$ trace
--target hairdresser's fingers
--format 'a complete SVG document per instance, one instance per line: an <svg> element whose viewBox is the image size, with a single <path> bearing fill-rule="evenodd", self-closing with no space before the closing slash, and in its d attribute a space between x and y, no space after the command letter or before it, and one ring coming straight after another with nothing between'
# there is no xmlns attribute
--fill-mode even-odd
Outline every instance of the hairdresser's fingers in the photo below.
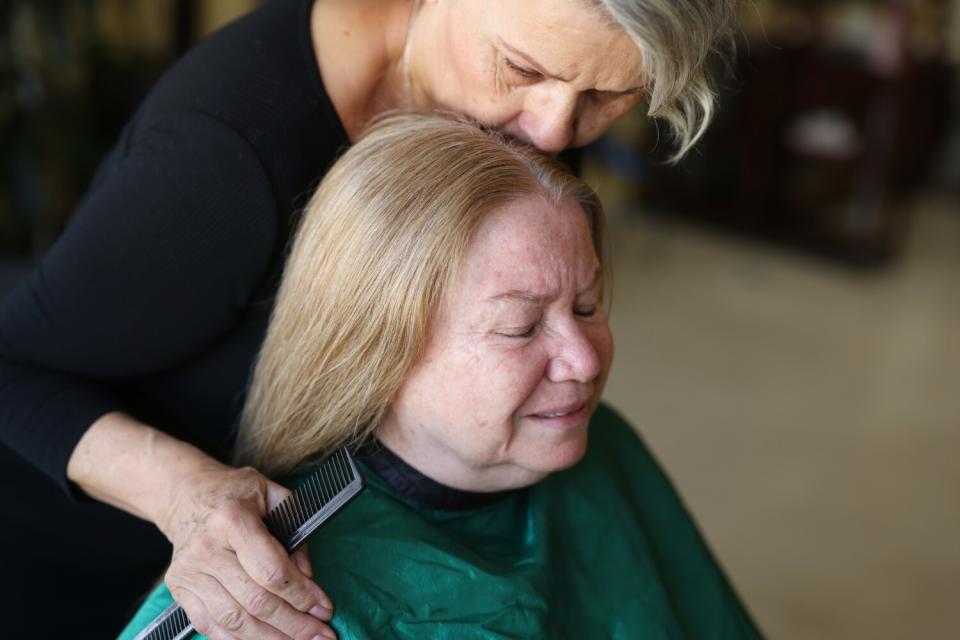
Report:
<svg viewBox="0 0 960 640"><path fill-rule="evenodd" d="M312 569L306 553L306 544L293 556L287 555L284 549L282 557L285 561L289 558L289 563L299 571L306 579L302 583L306 585L312 595L320 600L315 602L306 610L310 610L315 605L332 612L333 606L325 591L312 581ZM266 507L268 512L292 494L291 490L267 479L266 484ZM260 537L260 541L267 541L270 548L283 548L282 545L274 545L272 536L269 540ZM291 584L291 594L295 593L297 584L300 580L299 576L293 576L297 580ZM286 597L285 599L299 609L303 610L299 603ZM239 562L244 566L245 558L237 548ZM255 535L261 528L257 522L253 531L247 533ZM269 552L267 548L262 548L263 558ZM260 584L268 588L269 586L258 580ZM254 537L253 542L259 542ZM283 596L283 593L277 594Z"/></svg>
<svg viewBox="0 0 960 640"><path fill-rule="evenodd" d="M184 608L191 620L198 616L197 628L212 629L246 640L261 637L261 623L273 629L285 640L311 640L316 637L335 638L333 631L318 618L330 619L326 611L318 609L309 613L296 610L290 604L259 586L242 570L233 551L228 548L206 548L203 553L203 564L216 574L196 568L200 563L193 552L181 552L166 574L166 583L173 594L187 593L183 600L200 602Z"/></svg>
<svg viewBox="0 0 960 640"><path fill-rule="evenodd" d="M199 573L195 576L197 587L203 589L203 599L208 614L203 621L209 629L198 629L206 635L220 635L241 640L290 640L290 636L286 635L270 625L252 616L228 591L216 577L206 574ZM296 637L296 640L309 640L314 636Z"/></svg>
<svg viewBox="0 0 960 640"><path fill-rule="evenodd" d="M289 492L252 469L238 469L222 466L202 471L183 479L175 490L164 531L174 544L174 554L167 576L168 588L190 588L211 615L212 623L228 634L233 632L216 622L221 616L214 598L198 576L204 574L223 579L231 592L242 593L243 586L232 584L240 574L243 580L255 583L286 601L287 606L303 614L312 611L328 618L332 607L325 593L306 576L267 530L262 520L270 504L278 502Z"/></svg>
<svg viewBox="0 0 960 640"><path fill-rule="evenodd" d="M268 513L294 493L287 488L272 482L267 483L267 511ZM297 568L307 577L312 577L312 568L306 553L306 544L304 544L293 554L291 554L291 558Z"/></svg>
<svg viewBox="0 0 960 640"><path fill-rule="evenodd" d="M313 577L312 563L310 561L307 547L305 543L291 556L296 566L303 574L309 578Z"/></svg>
<svg viewBox="0 0 960 640"><path fill-rule="evenodd" d="M203 634L211 640L240 640L235 636L228 633L215 625L201 598L185 588L174 589L170 588L171 594L187 615L195 631Z"/></svg>
<svg viewBox="0 0 960 640"><path fill-rule="evenodd" d="M239 565L235 565L229 574L224 574L221 579L233 598L249 613L255 618L267 623L288 636L297 640L310 640L318 636L333 638L336 634L319 618L330 619L329 612L315 606L313 612L300 612L278 596L266 590L251 580Z"/></svg>
<svg viewBox="0 0 960 640"><path fill-rule="evenodd" d="M235 636L224 631L218 627L214 626L211 630L203 634L209 640L241 640Z"/></svg>
<svg viewBox="0 0 960 640"><path fill-rule="evenodd" d="M283 599L296 609L303 612L322 610L324 617L332 614L333 605L326 593L311 579L302 572L276 539L270 535L261 521L245 520L229 532L226 542L235 551L241 567L260 586Z"/></svg>
<svg viewBox="0 0 960 640"><path fill-rule="evenodd" d="M185 587L172 587L167 584L170 594L177 602L186 614L194 630L210 638L215 637L211 632L213 629L213 619L204 604L202 599Z"/></svg>
<svg viewBox="0 0 960 640"><path fill-rule="evenodd" d="M220 627L217 621L217 603L222 602L223 598L210 593L211 584L217 584L209 579L202 571L195 568L200 563L195 561L195 547L177 552L165 575L164 580L171 594L184 610L194 629L211 639L240 640L238 636ZM209 547L203 555L209 566L224 564L224 556L230 552L220 548ZM228 611L222 615L232 615Z"/></svg>
<svg viewBox="0 0 960 640"><path fill-rule="evenodd" d="M267 511L271 510L287 498L292 495L293 492L285 487L269 480L267 480L265 485L266 491L266 505Z"/></svg>
<svg viewBox="0 0 960 640"><path fill-rule="evenodd" d="M292 494L291 490L272 482L267 485L267 511L271 511L278 505ZM291 557L294 563L301 572L306 576L312 578L313 574L312 567L307 554L307 545L303 544Z"/></svg>

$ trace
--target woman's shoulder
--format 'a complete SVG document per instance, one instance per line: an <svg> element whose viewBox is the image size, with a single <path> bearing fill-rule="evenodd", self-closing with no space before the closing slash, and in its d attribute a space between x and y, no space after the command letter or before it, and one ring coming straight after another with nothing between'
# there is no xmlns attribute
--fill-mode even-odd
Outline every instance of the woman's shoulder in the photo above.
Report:
<svg viewBox="0 0 960 640"><path fill-rule="evenodd" d="M608 403L600 402L590 420L588 450L584 457L586 465L602 464L608 468L611 463L625 464L634 469L645 468L659 471L659 465L637 428L630 424L625 417Z"/></svg>
<svg viewBox="0 0 960 640"><path fill-rule="evenodd" d="M706 543L697 525L669 477L635 429L611 406L601 403L592 418L588 452L577 466L557 475L560 498L585 514L582 520L598 520L603 523L599 531L615 530L617 538L630 538L624 549L643 549L642 560L648 563L685 634L695 637L733 637L756 638L760 635L719 564Z"/></svg>
<svg viewBox="0 0 960 640"><path fill-rule="evenodd" d="M600 504L620 504L617 508L629 510L632 519L639 519L650 536L668 541L686 540L695 545L700 545L699 536L687 509L667 474L635 428L618 412L608 404L600 403L590 422L588 451L577 465L555 475L554 481L564 488L579 486L580 491L572 491L565 495L605 496ZM583 491L583 487L590 487L588 494Z"/></svg>
<svg viewBox="0 0 960 640"><path fill-rule="evenodd" d="M336 605L333 625L341 639L403 638L409 640L443 637L490 638L490 628L476 622L483 619L519 632L511 637L543 637L540 621L530 616L531 611L542 609L544 601L520 578L505 569L518 557L527 557L508 544L514 517L503 503L486 509L457 512L440 512L422 507L394 493L375 477L368 477L366 490L324 526L308 544L315 580L322 585ZM503 535L488 535L493 530Z"/></svg>
<svg viewBox="0 0 960 640"><path fill-rule="evenodd" d="M642 447L643 445L636 431L619 412L606 402L600 401L590 421L590 435L591 439L599 438L602 443L611 440L634 443Z"/></svg>

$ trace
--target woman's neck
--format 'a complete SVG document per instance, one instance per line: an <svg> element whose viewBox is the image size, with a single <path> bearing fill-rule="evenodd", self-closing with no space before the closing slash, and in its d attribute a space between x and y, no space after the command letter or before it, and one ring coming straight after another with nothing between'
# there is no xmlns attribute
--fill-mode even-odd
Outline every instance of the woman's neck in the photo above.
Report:
<svg viewBox="0 0 960 640"><path fill-rule="evenodd" d="M315 0L311 14L311 35L318 66L328 95L351 141L356 139L370 120L381 113L404 106L406 89L403 57L414 0Z"/></svg>
<svg viewBox="0 0 960 640"><path fill-rule="evenodd" d="M543 479L548 474L523 468L509 461L493 461L489 463L479 464L464 458L460 452L441 439L428 436L421 428L401 424L392 411L388 410L386 415L374 434L380 442L413 469L440 484L455 490L481 493L500 492L529 486Z"/></svg>
<svg viewBox="0 0 960 640"><path fill-rule="evenodd" d="M409 464L379 440L374 440L359 453L358 458L396 493L425 507L443 510L463 510L479 508L499 501L511 495L514 491L479 492L456 489L440 483L424 474Z"/></svg>

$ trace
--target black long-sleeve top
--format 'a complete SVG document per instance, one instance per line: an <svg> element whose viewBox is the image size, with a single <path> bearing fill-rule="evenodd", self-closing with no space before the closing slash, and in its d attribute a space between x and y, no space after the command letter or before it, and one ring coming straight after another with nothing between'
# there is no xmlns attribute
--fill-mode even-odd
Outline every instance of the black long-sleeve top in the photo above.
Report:
<svg viewBox="0 0 960 640"><path fill-rule="evenodd" d="M0 430L2 441L69 491L65 467L78 440L96 419L112 410L124 410L223 459L227 456L255 356L262 342L293 222L316 184L348 141L324 89L310 37L310 0L274 0L205 40L170 69L149 94L102 165L63 234L32 274L0 302Z"/></svg>

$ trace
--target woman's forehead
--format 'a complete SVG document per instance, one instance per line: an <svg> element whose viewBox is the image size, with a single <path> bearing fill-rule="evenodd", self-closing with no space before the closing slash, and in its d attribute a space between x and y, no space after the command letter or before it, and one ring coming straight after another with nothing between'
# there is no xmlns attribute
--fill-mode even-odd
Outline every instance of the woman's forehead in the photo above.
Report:
<svg viewBox="0 0 960 640"><path fill-rule="evenodd" d="M574 85L584 83L591 85L582 88L601 91L624 92L638 89L642 73L642 56L634 41L593 3L586 0L511 0L492 3L498 7L491 12L489 23L499 44L528 63L532 63L550 76Z"/></svg>
<svg viewBox="0 0 960 640"><path fill-rule="evenodd" d="M530 197L509 202L489 212L468 247L462 271L461 283L485 298L511 293L518 294L525 292L533 296L555 293L558 288L571 287L579 289L589 286L599 268L590 227L585 214L579 204L569 198L554 204L541 197Z"/></svg>

